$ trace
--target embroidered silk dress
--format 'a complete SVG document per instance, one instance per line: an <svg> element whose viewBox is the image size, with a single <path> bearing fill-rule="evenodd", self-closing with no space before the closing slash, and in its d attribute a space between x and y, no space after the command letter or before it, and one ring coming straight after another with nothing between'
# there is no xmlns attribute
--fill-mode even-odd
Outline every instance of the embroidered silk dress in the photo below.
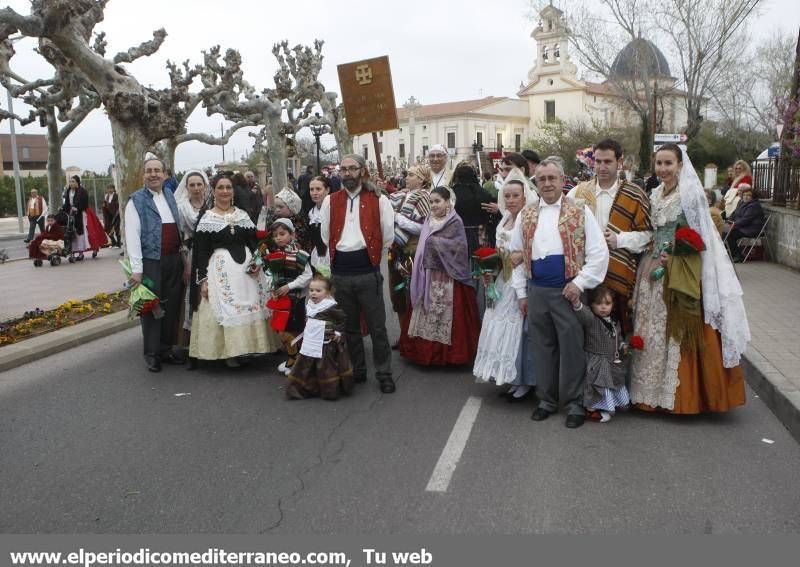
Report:
<svg viewBox="0 0 800 567"><path fill-rule="evenodd" d="M631 401L644 409L660 408L674 413L691 414L706 412L723 412L746 402L742 367L725 368L723 364L720 334L708 324L703 325L703 348L696 352L685 349L666 333L667 311L664 299L664 279L655 279L650 275L660 265L659 248L665 242L674 242L675 227L686 224L678 187L665 197L663 183L651 192L651 219L655 233L651 253L644 256L640 263L634 295L634 334L643 337L645 349L633 352L630 389Z"/></svg>
<svg viewBox="0 0 800 567"><path fill-rule="evenodd" d="M269 314L265 306L268 298L269 281L261 270L251 275L245 272L252 256L251 248L255 246L255 226L246 211L234 207L231 213L221 216L211 210L207 211L198 223L193 246L193 288L192 305L196 310L192 320L189 356L205 360L225 359L250 354L259 354L276 351L279 345L276 335L268 330L266 320ZM199 285L207 277L208 284L208 299L200 298Z"/></svg>

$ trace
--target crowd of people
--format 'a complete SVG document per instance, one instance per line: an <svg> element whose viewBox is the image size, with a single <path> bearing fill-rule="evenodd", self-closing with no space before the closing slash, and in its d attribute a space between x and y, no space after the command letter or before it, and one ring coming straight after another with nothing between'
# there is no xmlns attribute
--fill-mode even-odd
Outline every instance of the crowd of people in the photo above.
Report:
<svg viewBox="0 0 800 567"><path fill-rule="evenodd" d="M174 190L165 188L165 165L155 157L145 162L143 188L133 194L122 212L111 188L103 205L106 234L119 244L119 213L124 214L126 252L131 265L131 286L145 285L159 297L162 309L141 315L146 368L157 373L164 361L196 368L204 361L220 360L236 369L259 355L274 354L278 372L286 374L286 397L337 399L368 379L363 337L370 336L375 379L382 393L393 393L392 348L410 363L426 366L469 365L478 381L496 384L509 402L537 397L532 419L539 422L564 409L567 428L579 427L588 419L604 422L627 407L676 413L723 412L744 403L744 382L739 360L750 338L741 289L710 210L710 201L683 149L667 143L654 156L659 183L650 193L620 175L624 150L608 138L594 146L595 176L576 185L567 184L562 161L553 157L542 159L533 151L505 154L495 183L466 161L449 168L446 148L432 146L426 163L410 167L402 183L372 183L364 157L350 154L341 159L335 190L330 176L303 172L297 185L264 194L251 177L228 173L186 172ZM741 173L731 188L739 200L729 238L743 234L743 219L754 218L752 188ZM397 345L388 341L384 296L387 291L402 331ZM78 179L65 194L64 205L77 217L86 210ZM81 217L84 240L74 241L73 250L91 250L91 217ZM188 360L175 345L182 339L188 347ZM381 267L390 275L386 287Z"/></svg>

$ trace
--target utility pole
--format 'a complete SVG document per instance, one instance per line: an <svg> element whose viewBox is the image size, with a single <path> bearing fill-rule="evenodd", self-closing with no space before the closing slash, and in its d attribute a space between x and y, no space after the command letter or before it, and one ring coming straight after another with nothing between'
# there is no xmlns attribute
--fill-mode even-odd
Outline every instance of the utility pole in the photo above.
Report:
<svg viewBox="0 0 800 567"><path fill-rule="evenodd" d="M7 90L7 96L8 100L9 112L12 116L10 119L10 134L12 154L12 158L14 174L19 228L20 233L24 232L23 225L23 202L18 155L15 130L15 120L13 117L13 100L10 91Z"/></svg>
<svg viewBox="0 0 800 567"><path fill-rule="evenodd" d="M222 159L223 165L225 162L225 144L222 144ZM224 137L224 134L223 123L220 123L220 133L221 137Z"/></svg>

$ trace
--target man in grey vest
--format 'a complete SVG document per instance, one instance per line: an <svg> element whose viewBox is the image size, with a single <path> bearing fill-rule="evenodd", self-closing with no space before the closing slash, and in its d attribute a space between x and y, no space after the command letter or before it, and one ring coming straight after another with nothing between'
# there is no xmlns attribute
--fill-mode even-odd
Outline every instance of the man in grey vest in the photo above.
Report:
<svg viewBox="0 0 800 567"><path fill-rule="evenodd" d="M175 364L182 364L184 360L171 351L176 342L182 291L182 276L184 272L185 255L177 226L178 213L175 199L171 191L162 189L165 178L165 167L158 158L149 158L144 163L144 187L132 194L125 208L125 232L127 253L132 269L131 284L136 285L145 285L160 298L162 316L158 318L151 312L140 316L144 342L144 354L148 371L160 372L162 361Z"/></svg>

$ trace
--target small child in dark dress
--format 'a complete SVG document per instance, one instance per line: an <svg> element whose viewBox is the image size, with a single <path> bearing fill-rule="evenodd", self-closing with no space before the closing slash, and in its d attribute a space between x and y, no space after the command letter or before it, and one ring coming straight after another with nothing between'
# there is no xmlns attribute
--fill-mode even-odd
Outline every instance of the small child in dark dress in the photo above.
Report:
<svg viewBox="0 0 800 567"><path fill-rule="evenodd" d="M286 394L288 399L302 399L310 397L321 397L328 400L337 400L340 394L349 395L353 388L352 368L343 335L345 327L345 315L331 295L331 282L325 275L318 273L311 278L307 293L306 314L307 318L299 354L288 376Z"/></svg>
<svg viewBox="0 0 800 567"><path fill-rule="evenodd" d="M612 311L614 304L614 292L603 284L590 292L591 309L578 301L573 304L573 309L585 332L584 348L586 352L586 371L584 395L584 405L591 420L605 422L610 420L617 408L626 409L630 403L629 395L625 384L626 378L626 365L624 361L628 348L625 342L619 322L612 317Z"/></svg>

